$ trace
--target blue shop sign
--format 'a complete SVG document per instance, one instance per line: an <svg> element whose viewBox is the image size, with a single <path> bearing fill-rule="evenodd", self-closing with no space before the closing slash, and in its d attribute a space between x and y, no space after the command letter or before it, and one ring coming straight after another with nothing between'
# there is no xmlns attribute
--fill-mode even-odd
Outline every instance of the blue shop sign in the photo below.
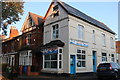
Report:
<svg viewBox="0 0 120 80"><path fill-rule="evenodd" d="M88 47L88 44L86 43L80 42L76 40L70 40L70 44L78 45L81 46Z"/></svg>
<svg viewBox="0 0 120 80"><path fill-rule="evenodd" d="M42 52L44 55L49 54L58 53L58 49L56 48L50 48L42 50Z"/></svg>

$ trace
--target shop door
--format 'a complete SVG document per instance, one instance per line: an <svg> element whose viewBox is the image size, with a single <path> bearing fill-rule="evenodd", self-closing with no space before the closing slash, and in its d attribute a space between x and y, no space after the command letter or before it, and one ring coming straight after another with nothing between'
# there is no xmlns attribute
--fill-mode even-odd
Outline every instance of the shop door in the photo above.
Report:
<svg viewBox="0 0 120 80"><path fill-rule="evenodd" d="M97 64L96 59L97 61L96 56L96 51L93 51L93 72L97 72L96 71Z"/></svg>
<svg viewBox="0 0 120 80"><path fill-rule="evenodd" d="M76 62L75 59L75 55L71 55L70 58L70 74L76 74L76 68L75 65L76 67L75 62Z"/></svg>

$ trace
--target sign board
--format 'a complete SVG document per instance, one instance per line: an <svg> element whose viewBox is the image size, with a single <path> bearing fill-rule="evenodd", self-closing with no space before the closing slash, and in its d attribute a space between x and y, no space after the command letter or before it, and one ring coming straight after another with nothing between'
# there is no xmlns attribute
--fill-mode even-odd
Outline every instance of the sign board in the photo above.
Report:
<svg viewBox="0 0 120 80"><path fill-rule="evenodd" d="M46 48L48 49L43 49L42 52L44 54L49 54L58 53L58 48Z"/></svg>
<svg viewBox="0 0 120 80"><path fill-rule="evenodd" d="M78 45L79 46L88 47L88 44L86 43L75 40L72 40L71 38L70 43L71 44Z"/></svg>

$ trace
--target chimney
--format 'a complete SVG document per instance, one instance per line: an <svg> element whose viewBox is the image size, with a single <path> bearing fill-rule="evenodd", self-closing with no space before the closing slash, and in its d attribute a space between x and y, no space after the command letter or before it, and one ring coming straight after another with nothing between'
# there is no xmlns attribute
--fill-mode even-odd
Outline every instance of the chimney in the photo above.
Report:
<svg viewBox="0 0 120 80"><path fill-rule="evenodd" d="M10 33L10 38L11 38L15 37L19 35L19 33L16 27L15 26L11 26Z"/></svg>

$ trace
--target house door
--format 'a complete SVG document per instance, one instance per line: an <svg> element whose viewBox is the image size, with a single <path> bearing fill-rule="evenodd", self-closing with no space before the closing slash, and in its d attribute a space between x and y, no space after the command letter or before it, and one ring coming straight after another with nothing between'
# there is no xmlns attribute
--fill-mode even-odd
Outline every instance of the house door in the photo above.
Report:
<svg viewBox="0 0 120 80"><path fill-rule="evenodd" d="M75 55L71 55L70 58L70 74L76 74L76 68L75 61L76 63L75 59Z"/></svg>
<svg viewBox="0 0 120 80"><path fill-rule="evenodd" d="M96 68L97 64L96 59L97 61L96 56L96 51L93 51L93 72L96 72Z"/></svg>

